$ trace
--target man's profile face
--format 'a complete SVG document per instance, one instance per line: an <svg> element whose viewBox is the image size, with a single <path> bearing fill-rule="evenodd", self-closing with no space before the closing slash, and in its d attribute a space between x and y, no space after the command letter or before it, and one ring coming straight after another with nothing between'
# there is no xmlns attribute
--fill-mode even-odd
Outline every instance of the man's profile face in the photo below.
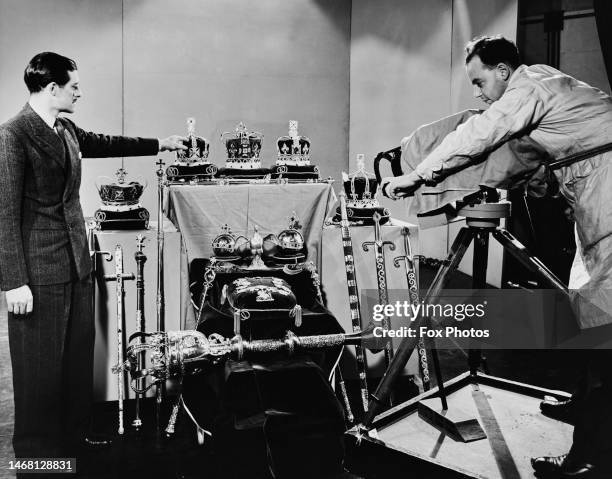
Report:
<svg viewBox="0 0 612 479"><path fill-rule="evenodd" d="M56 86L54 98L56 107L58 108L59 112L73 113L75 110L75 103L81 95L81 91L79 85L79 78L77 70L68 72L69 80L64 86Z"/></svg>
<svg viewBox="0 0 612 479"><path fill-rule="evenodd" d="M475 55L466 66L467 74L474 89L473 93L475 97L479 98L486 103L490 104L499 99L503 94L507 88L509 73L506 65L500 64L501 66L491 68L483 64L479 57Z"/></svg>

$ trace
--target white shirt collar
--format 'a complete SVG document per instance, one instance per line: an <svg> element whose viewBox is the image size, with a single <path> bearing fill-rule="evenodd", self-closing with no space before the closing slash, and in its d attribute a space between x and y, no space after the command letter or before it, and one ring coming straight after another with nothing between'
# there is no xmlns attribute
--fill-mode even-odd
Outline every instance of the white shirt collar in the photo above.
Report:
<svg viewBox="0 0 612 479"><path fill-rule="evenodd" d="M38 107L35 103L34 103L30 101L28 102L33 111L38 114L41 118L50 128L55 129L56 117L49 113L44 111Z"/></svg>

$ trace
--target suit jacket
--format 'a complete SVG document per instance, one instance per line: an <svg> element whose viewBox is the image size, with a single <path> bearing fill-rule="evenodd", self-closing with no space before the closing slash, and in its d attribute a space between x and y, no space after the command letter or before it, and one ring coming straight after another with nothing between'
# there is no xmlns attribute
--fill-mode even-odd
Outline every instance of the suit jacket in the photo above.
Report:
<svg viewBox="0 0 612 479"><path fill-rule="evenodd" d="M20 113L0 126L0 289L9 290L25 284L55 284L71 281L75 273L81 280L90 274L92 268L87 242L85 224L79 197L82 157L105 157L155 155L159 149L158 140L96 134L84 131L67 118L58 118L56 134L27 103ZM63 131L64 141L60 135Z"/></svg>

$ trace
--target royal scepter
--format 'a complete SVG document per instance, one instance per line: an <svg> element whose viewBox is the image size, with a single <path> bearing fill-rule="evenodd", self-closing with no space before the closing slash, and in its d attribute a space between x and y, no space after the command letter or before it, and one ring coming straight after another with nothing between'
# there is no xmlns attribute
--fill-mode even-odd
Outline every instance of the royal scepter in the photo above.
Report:
<svg viewBox="0 0 612 479"><path fill-rule="evenodd" d="M117 244L115 251L115 275L105 275L104 279L107 281L116 281L117 324L117 360L120 364L124 361L123 348L123 333L124 317L125 313L124 308L124 280L133 280L135 277L133 273L124 273L123 268L123 253L121 245ZM117 379L118 391L118 417L119 419L118 432L121 436L124 432L123 407L124 394L123 389L124 376L120 374Z"/></svg>
<svg viewBox="0 0 612 479"><path fill-rule="evenodd" d="M137 250L134 255L137 267L136 276L136 288L137 292L136 301L136 327L139 332L144 333L146 328L145 313L144 309L145 305L144 298L144 265L147 259L146 255L142 251L144 243L144 238L141 233L137 237ZM140 402L142 398L142 394L137 394L135 401L135 417L131 425L137 429L142 428L142 420L140 417ZM140 354L138 363L139 367L143 367L144 363L144 354Z"/></svg>
<svg viewBox="0 0 612 479"><path fill-rule="evenodd" d="M375 241L367 241L362 244L362 249L368 253L370 245L374 247L375 255L375 261L377 285L379 300L379 305L386 305L389 303L387 287L385 260L384 248L388 246L391 251L395 250L395 244L390 241L384 241L382 237L380 221L382 216L376 211L373 215ZM393 357L393 350L391 341L387 339L384 349L385 361L385 366L388 367ZM385 315L382 321L382 326L387 332L391 327L389 318Z"/></svg>
<svg viewBox="0 0 612 479"><path fill-rule="evenodd" d="M359 293L357 285L352 243L349 226L345 192L343 190L339 193L341 213L341 231L345 266L353 333L361 333L361 317L359 297ZM362 403L364 412L368 411L369 394L368 389L366 372L367 368L363 347L359 344L355 344L355 351Z"/></svg>
<svg viewBox="0 0 612 479"><path fill-rule="evenodd" d="M156 164L159 166L156 172L158 179L158 206L157 229L157 294L156 299L157 321L157 330L162 332L165 328L165 309L164 286L164 236L163 221L164 217L163 212L164 188L164 171L163 167L165 164L161 158ZM156 389L156 426L159 432L160 424L160 418L164 384L157 384Z"/></svg>
<svg viewBox="0 0 612 479"><path fill-rule="evenodd" d="M143 393L154 385L172 378L181 378L185 376L198 374L210 367L221 364L228 359L240 361L250 358L265 355L282 353L286 356L292 356L304 351L318 350L347 345L359 345L365 341L374 341L373 331L375 326L371 325L364 330L357 333L346 334L342 333L326 335L297 336L289 330L283 339L268 339L248 341L237 335L230 339L215 333L207 336L197 330L163 331L151 333L134 333L130 339L131 343L127 350L127 359L113 367L112 371L117 374L128 371L132 379L131 386L133 390ZM147 354L147 364L142 368L138 368L138 358L143 351ZM143 378L149 378L153 381L141 389L138 385Z"/></svg>

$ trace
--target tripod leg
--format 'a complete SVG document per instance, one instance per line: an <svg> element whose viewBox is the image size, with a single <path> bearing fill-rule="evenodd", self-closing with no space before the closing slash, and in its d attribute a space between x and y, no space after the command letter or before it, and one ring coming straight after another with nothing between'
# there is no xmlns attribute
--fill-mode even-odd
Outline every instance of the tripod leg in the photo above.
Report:
<svg viewBox="0 0 612 479"><path fill-rule="evenodd" d="M368 406L368 411L362 424L365 429L369 428L381 407L387 403L397 378L402 372L418 342L419 338L405 337L401 342L391 363L385 373L375 392L371 396L371 400ZM444 265L439 269L426 295L424 302L432 304L436 302L438 296L447 283L449 273L456 269L459 264L473 237L473 232L468 227L462 227L452 245ZM443 382L438 370L436 370L439 392L442 402L446 404L446 396ZM420 316L410 325L413 330L418 331L427 324L427 318ZM437 351L432 347L431 352L434 363L438 362Z"/></svg>
<svg viewBox="0 0 612 479"><path fill-rule="evenodd" d="M546 282L546 285L568 294L568 287L558 278L537 258L531 255L523 245L510 233L506 229L499 228L493 231L493 235L502 246L526 267L535 273Z"/></svg>
<svg viewBox="0 0 612 479"><path fill-rule="evenodd" d="M486 286L486 275L488 264L489 230L480 229L475 232L474 241L474 247L472 269L473 278L472 287L476 290L484 289ZM475 375L479 367L484 363L481 349L475 349L471 348L468 352L468 363L471 375Z"/></svg>

